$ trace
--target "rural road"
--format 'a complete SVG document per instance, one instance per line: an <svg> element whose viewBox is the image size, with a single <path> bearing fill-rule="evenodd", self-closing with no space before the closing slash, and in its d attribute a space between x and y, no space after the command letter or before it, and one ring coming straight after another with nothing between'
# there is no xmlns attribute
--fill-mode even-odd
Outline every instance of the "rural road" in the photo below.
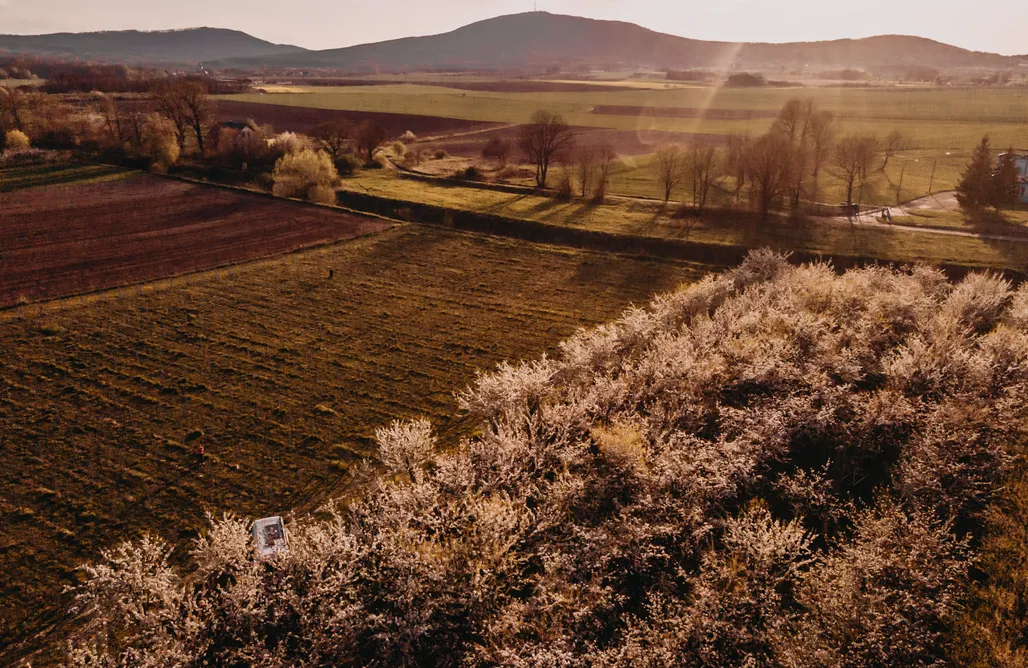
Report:
<svg viewBox="0 0 1028 668"><path fill-rule="evenodd" d="M876 210L851 219L844 217L836 217L824 219L842 225L864 227L874 227L925 234L931 234L1009 242L1028 243L1028 235L1009 235L980 233L937 227L896 224L880 222L878 215L885 207L880 210ZM935 194L906 203L900 206L887 207L893 218L905 216L912 210L923 211L954 211L959 209L954 190Z"/></svg>

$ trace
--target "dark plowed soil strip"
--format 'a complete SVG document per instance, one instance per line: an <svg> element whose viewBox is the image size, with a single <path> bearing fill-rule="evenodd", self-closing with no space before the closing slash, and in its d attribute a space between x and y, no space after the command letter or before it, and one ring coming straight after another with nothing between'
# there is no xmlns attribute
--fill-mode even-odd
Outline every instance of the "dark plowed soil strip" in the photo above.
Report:
<svg viewBox="0 0 1028 668"><path fill-rule="evenodd" d="M36 301L142 282L249 260L349 238L383 229L389 225L376 219L225 190L142 175L118 182L32 189L0 196L0 308L23 300Z"/></svg>
<svg viewBox="0 0 1028 668"><path fill-rule="evenodd" d="M593 108L592 114L607 115L632 116L667 118L690 118L713 120L751 120L775 118L776 112L767 111L734 109L709 109L632 106L606 105L600 105Z"/></svg>
<svg viewBox="0 0 1028 668"><path fill-rule="evenodd" d="M221 100L217 107L220 121L253 119L259 125L271 124L276 131L304 132L326 121L342 118L354 122L370 120L382 126L390 136L398 136L409 130L419 136L425 134L459 132L496 127L502 124L417 115L319 109L281 105Z"/></svg>

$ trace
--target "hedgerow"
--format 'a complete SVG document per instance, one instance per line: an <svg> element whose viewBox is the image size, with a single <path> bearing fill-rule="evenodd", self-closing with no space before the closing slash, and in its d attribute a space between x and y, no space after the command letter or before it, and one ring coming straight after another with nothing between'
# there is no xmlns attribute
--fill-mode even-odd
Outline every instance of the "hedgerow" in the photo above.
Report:
<svg viewBox="0 0 1028 668"><path fill-rule="evenodd" d="M706 278L564 342L555 356L500 367L460 395L462 408L480 419L479 432L452 451L438 452L428 423L392 424L378 433L384 475L374 476L358 501L332 507L330 519L299 519L291 525L289 552L267 561L256 558L246 519L220 517L194 546L192 571L182 572L169 565L169 545L153 537L109 551L78 592L78 611L89 615L88 634L69 649L70 665L455 666L937 666L950 660L954 626L965 608L984 515L1016 449L1025 442L1024 403L1028 381L1028 291L991 276L973 276L953 285L937 270L865 268L838 275L826 264L793 266L775 254L757 251L735 270Z"/></svg>

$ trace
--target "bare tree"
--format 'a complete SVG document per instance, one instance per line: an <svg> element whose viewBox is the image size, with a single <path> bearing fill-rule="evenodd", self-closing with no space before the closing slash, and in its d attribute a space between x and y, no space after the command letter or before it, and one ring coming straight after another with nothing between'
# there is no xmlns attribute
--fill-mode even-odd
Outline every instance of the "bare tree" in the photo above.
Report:
<svg viewBox="0 0 1028 668"><path fill-rule="evenodd" d="M888 134L882 146L883 161L879 171L885 170L891 158L895 156L899 151L903 150L906 144L906 137L899 130L894 130Z"/></svg>
<svg viewBox="0 0 1028 668"><path fill-rule="evenodd" d="M614 164L618 157L612 146L605 143L599 145L594 149L597 168L596 181L596 186L594 192L594 199L601 203L605 197L609 184L611 174Z"/></svg>
<svg viewBox="0 0 1028 668"><path fill-rule="evenodd" d="M789 100L782 108L771 131L783 135L793 146L793 167L786 189L792 209L798 209L806 190L806 177L815 152L816 132L821 113L812 97L805 100L795 99Z"/></svg>
<svg viewBox="0 0 1028 668"><path fill-rule="evenodd" d="M728 146L725 160L726 172L735 179L735 193L734 198L737 206L738 205L741 193L749 177L749 162L748 158L749 148L752 142L748 136L742 135L730 135L728 139Z"/></svg>
<svg viewBox="0 0 1028 668"><path fill-rule="evenodd" d="M700 213L707 203L711 190L721 178L724 172L723 159L720 151L714 145L694 143L689 148L686 155L686 172L691 183L692 189L693 206Z"/></svg>
<svg viewBox="0 0 1028 668"><path fill-rule="evenodd" d="M358 154L366 165L371 164L378 149L385 143L387 136L386 130L379 125L369 120L365 120L355 129L353 134L355 149Z"/></svg>
<svg viewBox="0 0 1028 668"><path fill-rule="evenodd" d="M331 157L334 163L349 150L353 128L350 122L342 118L336 118L325 122L315 127L310 134Z"/></svg>
<svg viewBox="0 0 1028 668"><path fill-rule="evenodd" d="M184 148L187 132L192 131L195 135L199 154L203 156L205 150L204 137L214 117L214 110L205 85L199 81L184 79L162 81L154 89L153 94L158 112L175 124L180 147Z"/></svg>
<svg viewBox="0 0 1028 668"><path fill-rule="evenodd" d="M538 187L545 188L550 167L556 162L566 158L575 144L575 135L563 116L557 113L541 110L532 115L531 123L522 126L518 142L520 148L530 163L536 166L536 182Z"/></svg>
<svg viewBox="0 0 1028 668"><path fill-rule="evenodd" d="M578 183L581 197L585 198L592 187L594 178L598 167L598 154L595 146L591 145L577 146L572 153L571 165L573 166L573 174Z"/></svg>
<svg viewBox="0 0 1028 668"><path fill-rule="evenodd" d="M499 137L491 137L483 148L482 153L483 158L496 160L502 166L506 166L507 161L511 151L511 142L505 138Z"/></svg>
<svg viewBox="0 0 1028 668"><path fill-rule="evenodd" d="M202 83L197 81L185 81L180 87L181 100L186 112L189 123L196 137L198 151L201 157L205 154L204 137L215 116L213 104L208 95L207 87Z"/></svg>
<svg viewBox="0 0 1028 668"><path fill-rule="evenodd" d="M810 120L816 109L816 104L812 98L805 100L795 98L788 100L781 110L773 125L773 131L784 135L792 142L802 142L806 140Z"/></svg>
<svg viewBox="0 0 1028 668"><path fill-rule="evenodd" d="M773 202L781 196L790 179L795 168L794 147L785 135L772 131L749 144L746 151L747 172L752 182L761 220L765 220Z"/></svg>
<svg viewBox="0 0 1028 668"><path fill-rule="evenodd" d="M816 111L811 115L808 127L809 162L812 170L813 188L813 198L817 200L818 194L820 172L831 156L835 135L835 117L832 111Z"/></svg>
<svg viewBox="0 0 1028 668"><path fill-rule="evenodd" d="M675 191L686 177L686 154L682 147L676 143L659 148L654 158L657 170L658 178L664 193L664 203L668 202Z"/></svg>
<svg viewBox="0 0 1028 668"><path fill-rule="evenodd" d="M845 185L847 193L847 205L853 205L853 189L862 189L880 153L880 146L876 136L872 134L856 134L843 137L835 147L834 158L834 166L839 177Z"/></svg>

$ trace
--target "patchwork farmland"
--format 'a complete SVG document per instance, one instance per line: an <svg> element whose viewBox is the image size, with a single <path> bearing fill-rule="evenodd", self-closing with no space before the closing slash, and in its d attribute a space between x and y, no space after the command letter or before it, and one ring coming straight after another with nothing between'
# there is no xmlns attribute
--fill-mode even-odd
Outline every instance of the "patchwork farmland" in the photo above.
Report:
<svg viewBox="0 0 1028 668"><path fill-rule="evenodd" d="M701 142L723 143L731 133L755 137L767 132L782 106L792 98L813 99L820 108L835 113L840 134L875 133L881 140L894 131L903 135L902 148L872 178L861 195L864 204L892 205L954 188L965 163L984 134L989 134L998 150L1028 145L1024 124L1028 108L1021 89L975 89L911 87L837 87L734 88L672 84L613 90L583 84L563 90L536 90L527 84L520 91L503 82L474 81L475 90L464 90L418 78L410 83L378 81L376 85L316 86L301 84L269 87L269 93L222 97L223 117L280 118L284 129L305 129L314 125L313 118L328 119L333 112L352 119L384 115L397 136L408 129L421 136L417 129L402 127L404 115L408 125L427 125L426 117L437 116L435 123L467 123L469 128L426 132L432 140L421 147L427 150L444 150L469 162L481 162L481 148L491 136L516 137L517 129L509 126L525 123L536 109L546 109L562 114L587 143L607 142L621 156L611 178L611 193L657 198L661 193L652 155L662 144ZM846 194L832 170L824 170L821 196L825 202L838 203ZM468 130L487 130L489 123L507 125L468 136Z"/></svg>

